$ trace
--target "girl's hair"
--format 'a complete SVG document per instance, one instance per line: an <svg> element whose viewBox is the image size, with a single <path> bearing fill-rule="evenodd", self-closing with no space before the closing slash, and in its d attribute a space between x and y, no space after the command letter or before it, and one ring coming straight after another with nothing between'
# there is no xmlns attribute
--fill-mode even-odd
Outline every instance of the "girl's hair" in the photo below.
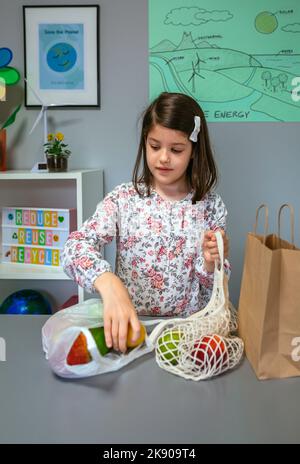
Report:
<svg viewBox="0 0 300 464"><path fill-rule="evenodd" d="M209 135L204 113L196 101L192 98L184 94L164 92L155 99L146 110L143 115L142 128L137 157L133 172L132 181L137 192L140 196L141 194L137 183L144 182L147 188L147 194L149 197L152 175L146 162L146 142L148 134L156 123L167 128L182 131L189 137L194 129L194 116L200 116L201 122L201 127L198 137L197 142L192 142L192 156L186 171L188 184L194 191L192 203L202 200L205 195L216 185L218 176L217 170L209 140ZM143 170L139 176L139 170L142 159L143 161Z"/></svg>

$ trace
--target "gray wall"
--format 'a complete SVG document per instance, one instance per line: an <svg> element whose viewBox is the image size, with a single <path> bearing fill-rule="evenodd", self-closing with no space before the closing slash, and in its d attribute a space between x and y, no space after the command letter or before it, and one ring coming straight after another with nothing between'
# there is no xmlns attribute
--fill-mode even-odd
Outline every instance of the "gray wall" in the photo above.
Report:
<svg viewBox="0 0 300 464"><path fill-rule="evenodd" d="M52 112L50 129L63 131L73 151L69 168L103 168L105 173L105 194L118 184L130 180L136 154L138 137L137 122L138 116L148 104L148 66L147 62L148 44L148 0L103 0L99 2L101 9L100 36L101 92L101 109L85 110L56 110ZM230 284L231 298L235 305L238 301L246 234L253 227L256 207L264 201L269 205L271 218L270 225L272 230L276 224L275 216L280 203L291 202L296 208L296 242L300 246L299 217L300 213L299 152L299 123L211 123L209 126L220 174L219 192L225 201L229 214L228 226L231 243L232 276ZM9 169L29 169L40 157L42 129L36 130L31 136L27 135L39 111L22 108L17 121L8 131ZM14 52L13 65L23 73L22 4L83 4L82 0L60 1L35 1L1 0L0 23L0 46L9 46ZM22 94L22 84L9 95L9 103L13 107ZM106 250L106 258L114 265L115 246L111 245ZM7 105L0 103L0 121L8 111ZM288 237L288 227L283 227L283 234ZM5 296L1 293L0 300ZM285 214L284 219L289 222Z"/></svg>

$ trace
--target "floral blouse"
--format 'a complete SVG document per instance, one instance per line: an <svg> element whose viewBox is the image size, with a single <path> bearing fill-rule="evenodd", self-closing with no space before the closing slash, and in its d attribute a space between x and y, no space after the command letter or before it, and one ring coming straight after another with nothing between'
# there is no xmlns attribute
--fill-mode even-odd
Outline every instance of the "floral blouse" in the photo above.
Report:
<svg viewBox="0 0 300 464"><path fill-rule="evenodd" d="M107 271L113 272L111 266L103 257L102 247L116 238L116 260L115 273L122 281L127 289L138 315L187 316L206 306L211 297L213 282L213 273L206 272L201 245L204 231L219 228L226 230L226 221L227 211L221 197L212 191L201 200L192 205L193 190L183 200L175 201L164 200L152 187L147 197L145 184L139 184L140 196L131 182L120 184L99 203L95 212L82 226L80 230L70 233L62 254L62 264L66 274L89 292L95 292L94 282L98 276ZM230 271L229 262L225 259L225 271L229 277Z"/></svg>

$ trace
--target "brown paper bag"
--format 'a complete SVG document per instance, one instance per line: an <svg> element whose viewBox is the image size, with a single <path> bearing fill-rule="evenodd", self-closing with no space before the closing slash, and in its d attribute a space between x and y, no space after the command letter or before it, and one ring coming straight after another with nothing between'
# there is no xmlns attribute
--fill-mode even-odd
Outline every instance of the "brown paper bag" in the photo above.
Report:
<svg viewBox="0 0 300 464"><path fill-rule="evenodd" d="M278 235L267 235L268 221L268 208L263 204L257 209L254 233L249 233L246 241L245 257L238 313L239 336L244 340L246 355L256 374L259 379L280 378L300 375L300 250L294 246L294 210L289 204L281 205L278 215ZM291 209L291 243L280 238L280 220L282 209L287 206ZM256 234L258 215L260 208L266 208L265 232L263 236Z"/></svg>

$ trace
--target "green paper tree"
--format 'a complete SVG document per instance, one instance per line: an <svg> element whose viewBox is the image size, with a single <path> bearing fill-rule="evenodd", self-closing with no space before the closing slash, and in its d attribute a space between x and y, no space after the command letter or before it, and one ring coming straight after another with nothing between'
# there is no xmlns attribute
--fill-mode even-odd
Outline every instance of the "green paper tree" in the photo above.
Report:
<svg viewBox="0 0 300 464"><path fill-rule="evenodd" d="M0 130L7 128L10 125L15 121L16 117L17 114L21 107L21 103L13 112L4 123L1 128Z"/></svg>
<svg viewBox="0 0 300 464"><path fill-rule="evenodd" d="M12 51L8 47L0 48L0 78L1 82L4 82L6 86L10 86L14 85L18 83L20 79L20 74L18 70L12 67L8 66L12 59L13 55ZM21 107L21 103L9 116L3 124L0 129L0 130L4 129L10 125L15 121L17 114Z"/></svg>

